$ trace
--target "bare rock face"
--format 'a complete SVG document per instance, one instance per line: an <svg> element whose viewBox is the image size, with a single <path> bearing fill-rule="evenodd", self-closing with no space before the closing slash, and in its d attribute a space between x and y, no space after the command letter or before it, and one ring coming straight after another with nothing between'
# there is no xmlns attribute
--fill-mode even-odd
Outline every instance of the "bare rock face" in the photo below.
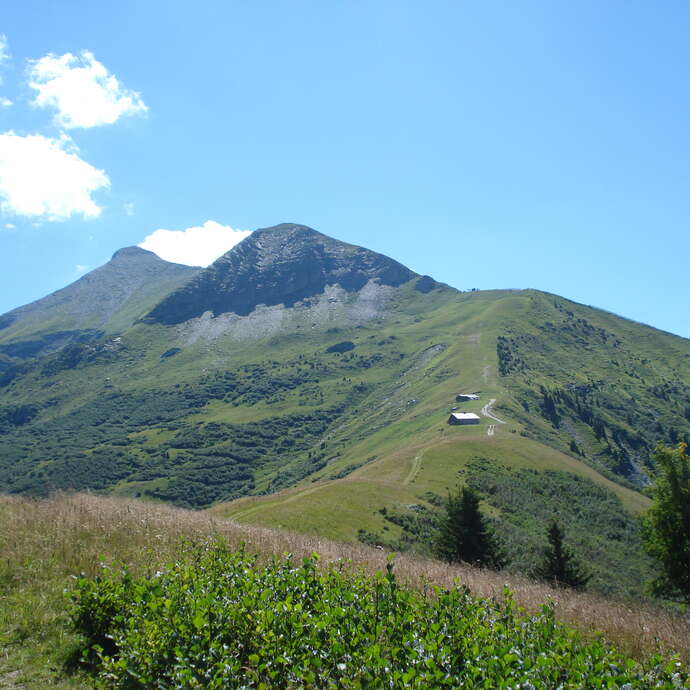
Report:
<svg viewBox="0 0 690 690"><path fill-rule="evenodd" d="M227 312L243 316L250 314L259 304L268 306L282 304L289 307L302 300L321 294L328 285L338 285L348 292L358 291L372 279L384 285L396 287L414 278L416 274L399 263L385 256L363 248L335 240L305 226L292 224L283 224L270 228L257 230L185 285L168 296L149 313L147 320L171 325L181 323L210 311L216 316Z"/></svg>

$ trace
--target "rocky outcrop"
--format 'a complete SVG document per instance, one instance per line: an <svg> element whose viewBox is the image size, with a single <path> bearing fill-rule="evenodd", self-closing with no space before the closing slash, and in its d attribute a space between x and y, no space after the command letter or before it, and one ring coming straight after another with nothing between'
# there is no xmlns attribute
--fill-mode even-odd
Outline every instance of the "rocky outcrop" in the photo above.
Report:
<svg viewBox="0 0 690 690"><path fill-rule="evenodd" d="M322 294L327 285L338 285L348 292L358 291L372 280L384 285L397 287L418 275L399 263L381 254L333 239L305 226L292 224L283 224L270 228L257 230L185 285L168 296L150 312L146 320L167 324L178 324L211 311L215 316L231 312L241 316L249 315L259 305L271 306L281 304L289 307L302 300Z"/></svg>

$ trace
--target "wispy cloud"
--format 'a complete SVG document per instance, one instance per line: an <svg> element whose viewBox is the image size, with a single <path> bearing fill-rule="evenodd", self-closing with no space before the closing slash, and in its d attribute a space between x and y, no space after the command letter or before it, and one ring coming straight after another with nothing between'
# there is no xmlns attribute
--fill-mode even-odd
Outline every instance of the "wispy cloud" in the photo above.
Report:
<svg viewBox="0 0 690 690"><path fill-rule="evenodd" d="M66 219L74 215L90 218L97 217L102 211L92 197L93 193L110 185L107 175L81 159L75 145L69 137L51 138L40 135L20 136L11 131L0 134L0 209L3 213L29 217L39 220L57 221Z"/></svg>
<svg viewBox="0 0 690 690"><path fill-rule="evenodd" d="M5 97L0 97L0 107L9 107L13 105L13 102L9 99Z"/></svg>
<svg viewBox="0 0 690 690"><path fill-rule="evenodd" d="M135 212L135 208L133 203L129 202L128 202L124 204L124 210L126 215L129 216L133 216Z"/></svg>
<svg viewBox="0 0 690 690"><path fill-rule="evenodd" d="M67 53L61 56L50 54L30 63L29 76L29 86L37 92L33 104L38 107L52 108L56 110L55 121L57 125L66 129L77 128L87 128L114 123L123 116L145 114L148 109L139 93L125 88L113 74L88 51L83 51L78 55Z"/></svg>
<svg viewBox="0 0 690 690"><path fill-rule="evenodd" d="M0 34L0 65L6 61L9 60L10 56L9 47L6 35L4 34Z"/></svg>
<svg viewBox="0 0 690 690"><path fill-rule="evenodd" d="M10 57L9 47L7 39L5 34L0 34L0 69L5 62L9 61ZM2 105L11 105L11 102L6 99L0 99L0 100L8 102L4 103L0 103ZM0 73L0 86L3 82L3 78Z"/></svg>
<svg viewBox="0 0 690 690"><path fill-rule="evenodd" d="M175 230L159 229L149 235L137 246L154 252L161 258L168 261L195 266L207 266L249 235L251 231L237 230L208 219L203 225L188 228L184 230Z"/></svg>
<svg viewBox="0 0 690 690"><path fill-rule="evenodd" d="M75 269L76 273L83 273L87 271L89 266L80 264L76 264Z"/></svg>

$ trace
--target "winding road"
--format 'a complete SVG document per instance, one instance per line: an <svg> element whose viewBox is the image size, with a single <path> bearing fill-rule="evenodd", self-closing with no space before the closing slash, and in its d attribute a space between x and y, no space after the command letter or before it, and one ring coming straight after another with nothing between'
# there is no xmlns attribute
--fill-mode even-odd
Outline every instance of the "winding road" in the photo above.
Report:
<svg viewBox="0 0 690 690"><path fill-rule="evenodd" d="M493 414L492 407L496 400L497 399L490 399L489 402L482 407L481 412L482 415L497 422L501 424L505 424L506 422L500 419ZM492 437L495 433L495 428L496 428L494 424L490 424L487 429L487 435Z"/></svg>

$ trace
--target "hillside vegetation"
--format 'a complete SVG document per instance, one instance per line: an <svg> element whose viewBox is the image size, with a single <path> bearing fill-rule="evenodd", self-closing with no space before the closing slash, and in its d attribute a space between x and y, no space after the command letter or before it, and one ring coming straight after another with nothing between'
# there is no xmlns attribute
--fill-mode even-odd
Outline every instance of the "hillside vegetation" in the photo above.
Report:
<svg viewBox="0 0 690 690"><path fill-rule="evenodd" d="M605 491L607 505L632 515L644 508L647 500L633 489L634 473L623 477L620 464L605 463L630 445L615 445L624 428L632 436L623 405L607 405L600 440L587 424L561 411L561 398L553 392L558 425L546 413L537 375L500 375L496 346L506 317L543 296L520 293L474 293L458 295L441 288L431 297L403 287L399 299L406 312L359 327L334 326L250 341L201 338L172 355L161 357L182 343L162 326L140 324L121 336L96 343L70 345L58 353L24 364L22 372L0 389L0 429L3 445L0 480L7 491L44 494L61 489L89 489L125 496L143 496L192 508L218 504L218 514L249 522L348 540L362 538L398 549L422 543L408 523L415 510L433 512L448 490L466 479L465 465L483 457L497 466L535 471L537 484L556 471L570 487L586 487L584 501L593 506L599 489ZM648 568L629 516L615 532L605 529L592 544L587 511L570 502L552 503L538 495L541 513L556 509L567 523L580 555L603 574L591 583L601 591L640 593ZM518 565L539 547L538 525L523 523L528 499L509 495L509 505L487 485L486 500L495 510L494 516L512 525L505 532L516 545L529 546ZM662 432L641 424L636 427L637 451L630 463L647 464L647 449L670 428L684 429L679 413L685 394L671 392L654 407ZM498 399L494 411L506 425L487 418L477 427L448 427L445 422L457 391L481 391L481 401L462 406L477 413L492 398ZM634 397L602 370L609 382L598 390ZM571 373L572 385L579 385L583 369L578 365ZM354 346L343 353L332 347L345 342ZM552 359L569 362L570 353L560 353ZM671 380L671 364L668 372L654 380ZM429 311L429 298L439 306ZM251 495L232 504L223 502Z"/></svg>
<svg viewBox="0 0 690 690"><path fill-rule="evenodd" d="M672 443L690 434L690 341L535 290L461 292L414 273L387 257L328 238L302 226L287 225L255 233L207 269L186 273L139 250L125 250L86 282L107 288L130 273L143 287L134 295L120 290L109 303L105 288L94 301L105 304L100 322L84 305L81 281L66 289L67 311L48 298L0 319L0 487L10 494L46 496L56 490L89 490L112 496L135 497L201 509L241 522L426 554L445 495L467 481L478 489L510 556L512 572L529 573L545 538L544 523L558 517L577 556L592 568L591 589L640 597L651 567L642 551L636 517L649 504L644 492L656 442ZM482 417L476 426L450 426L445 422L453 406ZM76 328L100 330L92 337L42 346L53 336ZM478 392L478 401L455 403L457 393Z"/></svg>
<svg viewBox="0 0 690 690"><path fill-rule="evenodd" d="M570 450L594 466L626 478L637 485L645 483L644 469L651 467L650 458L657 442L673 444L688 437L688 422L690 418L690 354L687 341L554 296L533 293L525 305L524 319L506 325L505 332L497 340L498 366L503 382L520 404L511 406L511 417L530 423L537 414L547 423L533 426L529 431L533 437Z"/></svg>
<svg viewBox="0 0 690 690"><path fill-rule="evenodd" d="M431 640L444 628L452 651L452 637L464 621L483 634L482 645L504 650L493 666L489 657L479 665L499 678L521 667L524 672L557 673L562 664L534 666L528 660L544 644L575 673L590 673L589 678L630 679L634 687L651 687L654 682L681 672L671 661L660 663L651 656L661 651L668 661L671 648L689 660L687 620L653 607L628 605L586 594L552 589L544 584L482 570L400 555L392 562L395 584L385 574L390 563L385 553L359 545L346 544L223 521L203 511L195 512L131 500L74 495L43 500L0 498L0 518L5 528L0 533L0 684L29 688L94 686L91 673L76 662L88 640L72 627L64 591L81 590L81 616L98 607L106 588L113 586L115 610L128 606L127 645L154 625L165 625L147 617L164 611L166 597L185 596L180 577L210 593L209 587L227 587L226 596L232 596L229 581L214 577L214 562L222 573L236 572L235 581L247 597L258 596L263 604L251 608L270 631L270 613L279 603L282 617L274 619L294 633L305 616L323 616L314 609L300 608L298 594L307 584L334 597L331 618L322 620L328 635L337 615L336 598L358 597L364 611L380 597L381 628L377 651L366 643L355 667L382 674L381 664L398 644L391 636L419 629L421 605L428 607ZM180 644L192 655L208 647L194 645L209 633L206 606L196 595L194 611L181 600L173 607L179 619ZM267 654L260 651L244 667L257 686L262 673L268 674L282 665L280 645L266 668ZM443 606L462 607L467 615L437 630L432 615L442 615ZM551 626L548 612L540 612L543 604L552 600L556 618L581 631L580 639ZM421 680L436 671L431 664L418 665L400 655L406 674L416 668ZM119 570L124 564L129 571L136 596L120 588ZM435 597L430 588L436 585L451 591L456 580L469 587L470 597L462 589ZM246 554L257 554L258 559L215 550L219 539L233 551L244 545ZM622 651L611 652L592 638L595 629ZM306 636L294 635L291 645L321 643ZM441 665L445 651L428 648L429 658ZM285 597L264 598L270 583L275 592L286 586ZM504 597L505 583L512 589L518 612ZM293 566L273 557L286 552L292 554ZM642 661L645 669L631 665L620 654ZM312 606L323 606L324 598L309 597ZM412 627L391 625L393 620L410 621ZM179 672L193 668L187 657ZM366 678L351 671L343 678ZM163 578L151 578L158 570L167 573ZM351 643L359 649L359 638L354 634ZM194 638L197 622L203 636ZM537 615L523 625L522 616ZM321 554L318 561L309 560L314 552ZM72 576L85 573L81 584ZM289 604L294 614L283 618ZM196 564L192 570L184 571L190 561ZM234 616L232 606L223 615ZM340 672L337 661L331 672ZM641 673L647 680L633 680Z"/></svg>

